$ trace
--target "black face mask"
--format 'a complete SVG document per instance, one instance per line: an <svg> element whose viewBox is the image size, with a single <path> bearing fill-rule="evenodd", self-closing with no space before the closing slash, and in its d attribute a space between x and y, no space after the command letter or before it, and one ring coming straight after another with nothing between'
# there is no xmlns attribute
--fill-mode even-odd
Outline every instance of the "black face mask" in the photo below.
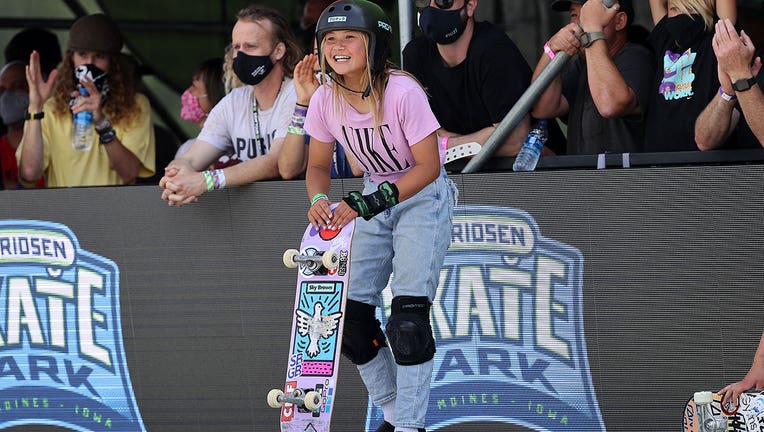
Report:
<svg viewBox="0 0 764 432"><path fill-rule="evenodd" d="M270 73L274 66L269 55L261 56L251 56L239 51L233 61L233 69L238 78L245 84L250 85L258 85Z"/></svg>
<svg viewBox="0 0 764 432"><path fill-rule="evenodd" d="M80 81L87 77L92 81L104 98L109 89L109 78L108 73L104 71L92 64L82 64L74 70L74 80L76 85L80 85Z"/></svg>
<svg viewBox="0 0 764 432"><path fill-rule="evenodd" d="M438 8L430 7L426 7L420 11L419 21L419 25L426 37L433 42L443 45L451 44L458 40L465 30L467 23L467 17L462 17L462 10L465 10L467 2L465 1L464 7L456 10L442 10Z"/></svg>
<svg viewBox="0 0 764 432"><path fill-rule="evenodd" d="M668 31L674 39L676 43L682 50L686 50L699 40L700 40L705 32L705 24L701 15L697 14L689 15L685 14L681 14L671 18L667 18L665 25Z"/></svg>

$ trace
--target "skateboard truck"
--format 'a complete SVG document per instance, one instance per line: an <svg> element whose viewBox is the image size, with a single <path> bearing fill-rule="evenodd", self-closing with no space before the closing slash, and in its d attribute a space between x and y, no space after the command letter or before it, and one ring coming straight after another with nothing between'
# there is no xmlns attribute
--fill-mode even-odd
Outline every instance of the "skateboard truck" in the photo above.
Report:
<svg viewBox="0 0 764 432"><path fill-rule="evenodd" d="M305 265L313 274L326 274L327 270L331 270L337 268L339 264L339 255L335 250L319 251L315 254L302 254L296 249L287 249L283 255L283 263L288 268L296 268L300 264Z"/></svg>
<svg viewBox="0 0 764 432"><path fill-rule="evenodd" d="M698 418L699 432L725 432L727 429L727 421L725 417L713 414L711 410L711 404L713 401L713 394L709 391L695 392L693 399L695 403L696 418Z"/></svg>
<svg viewBox="0 0 764 432"><path fill-rule="evenodd" d="M303 407L310 411L316 411L321 407L322 401L321 395L317 392L312 390L307 392L301 389L295 389L291 394L285 395L283 391L279 389L272 389L268 394L267 399L268 405L273 408L281 408L284 404L288 403Z"/></svg>

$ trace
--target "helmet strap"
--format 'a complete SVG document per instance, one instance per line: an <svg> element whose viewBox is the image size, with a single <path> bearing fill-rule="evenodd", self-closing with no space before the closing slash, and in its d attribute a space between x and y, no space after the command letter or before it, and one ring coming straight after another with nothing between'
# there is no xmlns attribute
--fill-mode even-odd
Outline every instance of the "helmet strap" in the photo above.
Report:
<svg viewBox="0 0 764 432"><path fill-rule="evenodd" d="M331 82L335 83L344 89L352 93L361 95L362 100L363 99L368 98L371 92L371 84L369 83L364 91L360 91L354 90L341 83L340 81L335 79Z"/></svg>

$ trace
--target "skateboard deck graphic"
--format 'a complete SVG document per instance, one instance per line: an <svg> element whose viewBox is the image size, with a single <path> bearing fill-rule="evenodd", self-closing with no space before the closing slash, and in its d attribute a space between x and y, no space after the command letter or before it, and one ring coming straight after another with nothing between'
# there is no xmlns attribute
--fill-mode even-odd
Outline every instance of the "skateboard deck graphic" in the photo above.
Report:
<svg viewBox="0 0 764 432"><path fill-rule="evenodd" d="M343 322L349 276L349 267L352 235L354 230L354 221L339 230L317 230L309 225L302 238L299 250L287 250L284 255L284 262L287 267L296 267L298 273L291 333L291 340L284 388L271 390L268 396L269 406L281 408L281 431L318 432L328 432L337 382Z"/></svg>
<svg viewBox="0 0 764 432"><path fill-rule="evenodd" d="M733 406L722 409L721 398L718 394L713 393L711 401L705 411L715 418L705 422L706 426L702 426L703 422L699 415L695 398L690 398L685 407L683 419L683 432L764 432L764 391L749 391L741 394L737 409Z"/></svg>

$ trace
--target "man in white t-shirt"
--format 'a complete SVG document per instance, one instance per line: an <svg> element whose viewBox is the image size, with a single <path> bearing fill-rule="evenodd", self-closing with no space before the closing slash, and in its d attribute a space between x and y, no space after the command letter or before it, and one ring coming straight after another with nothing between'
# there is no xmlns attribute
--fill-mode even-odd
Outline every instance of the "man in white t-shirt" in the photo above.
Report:
<svg viewBox="0 0 764 432"><path fill-rule="evenodd" d="M233 90L212 109L198 138L189 150L169 164L159 184L163 191L161 197L171 205L184 205L195 201L203 192L265 180L278 178L278 154L286 134L297 101L292 79L294 68L301 54L288 23L279 13L271 9L253 5L241 10L232 32L233 69L239 79L246 85ZM218 170L204 170L222 155L232 153L241 163Z"/></svg>

